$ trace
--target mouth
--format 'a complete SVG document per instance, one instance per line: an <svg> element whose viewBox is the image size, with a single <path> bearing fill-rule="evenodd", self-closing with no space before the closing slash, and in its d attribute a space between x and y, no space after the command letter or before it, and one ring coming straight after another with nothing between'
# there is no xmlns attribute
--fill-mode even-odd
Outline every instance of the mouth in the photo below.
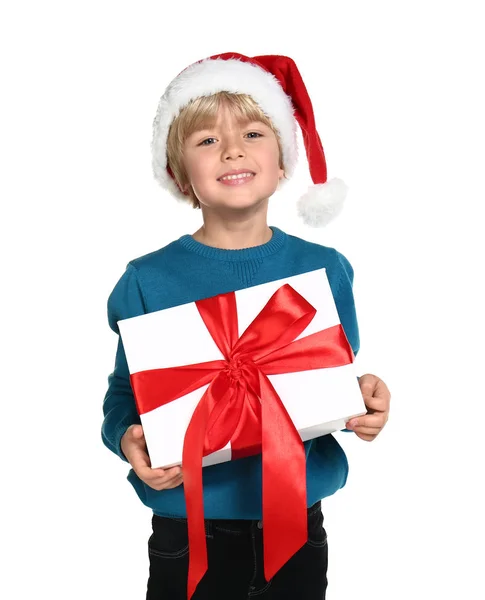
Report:
<svg viewBox="0 0 485 600"><path fill-rule="evenodd" d="M249 172L245 172L236 174L228 175L219 178L216 180L225 185L243 185L254 179L255 173L247 171Z"/></svg>

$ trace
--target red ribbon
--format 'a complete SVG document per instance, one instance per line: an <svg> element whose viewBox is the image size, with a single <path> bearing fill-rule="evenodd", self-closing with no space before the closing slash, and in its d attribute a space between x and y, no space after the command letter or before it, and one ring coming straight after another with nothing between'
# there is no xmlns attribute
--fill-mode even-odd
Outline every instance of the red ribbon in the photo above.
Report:
<svg viewBox="0 0 485 600"><path fill-rule="evenodd" d="M305 454L301 438L268 376L278 374L341 366L352 363L355 357L341 324L296 340L314 318L316 310L289 285L280 287L245 332L239 337L235 292L196 302L201 317L225 359L178 367L143 371L131 375L131 382L140 415L173 401L205 385L210 384L196 407L185 435L182 460L189 535L189 561L188 594L189 600L207 569L202 478L202 457L223 448L230 442L234 459L262 451L263 496L264 567L266 580L270 579L307 542L306 471Z"/></svg>

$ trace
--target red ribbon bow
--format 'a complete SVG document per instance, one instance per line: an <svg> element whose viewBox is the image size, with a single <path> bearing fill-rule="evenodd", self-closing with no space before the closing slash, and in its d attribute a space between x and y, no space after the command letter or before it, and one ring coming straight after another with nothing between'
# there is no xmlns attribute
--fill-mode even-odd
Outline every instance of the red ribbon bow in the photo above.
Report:
<svg viewBox="0 0 485 600"><path fill-rule="evenodd" d="M316 310L289 285L285 284L279 289L239 339L235 292L195 302L202 319L225 359L178 367L142 371L131 375L131 382L140 415L179 398L205 385L210 384L196 407L185 435L182 460L188 524L190 555L188 585L189 600L207 569L202 483L202 457L225 447L230 442L234 458L257 453L262 450L264 559L265 576L267 581L307 542L306 479L305 453L301 438L268 376L278 374L341 366L353 362L354 355L341 324L296 340L314 318Z"/></svg>

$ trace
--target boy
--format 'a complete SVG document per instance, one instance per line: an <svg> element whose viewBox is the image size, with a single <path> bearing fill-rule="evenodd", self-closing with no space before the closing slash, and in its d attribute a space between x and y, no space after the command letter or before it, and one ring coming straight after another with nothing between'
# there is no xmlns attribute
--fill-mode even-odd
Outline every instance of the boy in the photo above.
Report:
<svg viewBox="0 0 485 600"><path fill-rule="evenodd" d="M341 323L356 355L360 345L352 290L353 270L348 260L334 249L307 242L266 224L268 200L292 173L296 162L295 118L302 128L312 178L315 185L299 203L299 212L309 224L322 225L339 212L347 188L338 179L327 183L325 157L315 126L311 103L295 64L287 57L271 56L250 58L234 53L215 56L190 66L172 81L161 99L155 120L152 146L154 174L161 185L202 210L203 226L192 235L185 235L161 249L131 261L108 299L109 326L117 333L119 320L326 267ZM332 434L305 442L307 498L308 540L268 582L263 575L263 544L261 455L254 456L203 468L203 492L208 561L208 572L187 578L190 563L182 468L151 469L133 396L121 338L104 403L103 442L133 467L128 476L143 503L153 510L153 533L149 541L150 572L146 599L186 599L188 594L195 600L241 599L245 598L314 600L326 598L327 544L320 501L345 485L349 468L344 452ZM374 439L387 420L390 396L384 383L369 374L359 381L364 394L364 383L372 388L363 396L371 413L358 419L358 427L349 424L362 439Z"/></svg>

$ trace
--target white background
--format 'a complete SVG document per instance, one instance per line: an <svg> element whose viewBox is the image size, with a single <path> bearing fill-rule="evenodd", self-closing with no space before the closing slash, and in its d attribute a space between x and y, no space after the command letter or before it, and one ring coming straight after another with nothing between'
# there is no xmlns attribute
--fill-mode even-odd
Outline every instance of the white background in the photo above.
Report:
<svg viewBox="0 0 485 600"><path fill-rule="evenodd" d="M146 544L150 531L150 511L141 504L125 478L128 467L101 444L102 401L114 362L116 337L107 324L106 299L129 261L199 227L200 213L184 207L163 193L152 177L150 159L151 126L159 98L168 82L191 62L219 52L290 55L297 62L312 98L330 177L341 177L351 188L342 217L323 230L307 230L294 216L295 201L310 182L305 159L285 191L271 200L270 222L293 234L339 249L355 268L355 295L361 332L360 373L371 372L385 379L392 393L391 420L377 440L368 444L352 434L337 434L351 462L348 486L323 502L330 554L328 599L483 598L483 443L483 256L484 151L483 28L478 2L301 1L283 8L283 2L109 2L77 2L4 2L0 16L1 83L0 110L2 231L2 451L1 538L3 561L0 594L6 598L144 598L148 568Z"/></svg>

